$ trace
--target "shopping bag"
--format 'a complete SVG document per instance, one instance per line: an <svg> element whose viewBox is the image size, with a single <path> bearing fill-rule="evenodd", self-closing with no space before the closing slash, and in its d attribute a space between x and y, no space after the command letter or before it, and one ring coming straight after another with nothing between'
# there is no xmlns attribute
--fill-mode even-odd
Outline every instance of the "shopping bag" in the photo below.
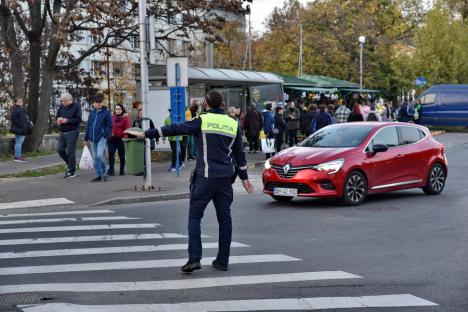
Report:
<svg viewBox="0 0 468 312"><path fill-rule="evenodd" d="M263 139L261 140L262 152L265 153L275 153L275 139L273 138L269 139Z"/></svg>
<svg viewBox="0 0 468 312"><path fill-rule="evenodd" d="M264 130L261 130L259 133L259 139L265 139L266 138L266 134L265 134Z"/></svg>
<svg viewBox="0 0 468 312"><path fill-rule="evenodd" d="M79 168L82 170L89 170L93 169L93 159L88 147L86 145L83 150L81 158L79 164Z"/></svg>

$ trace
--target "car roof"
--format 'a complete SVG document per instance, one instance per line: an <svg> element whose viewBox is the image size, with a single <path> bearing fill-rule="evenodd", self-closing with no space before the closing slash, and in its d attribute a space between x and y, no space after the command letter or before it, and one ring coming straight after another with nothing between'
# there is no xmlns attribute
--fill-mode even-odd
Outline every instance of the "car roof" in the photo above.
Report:
<svg viewBox="0 0 468 312"><path fill-rule="evenodd" d="M373 121L369 122L352 122L335 124L331 125L333 126L338 126L342 125L351 126L357 126L355 127L362 126L371 126L375 129L379 129L388 126L409 126L418 128L422 130L428 131L429 130L425 127L417 124L412 123L398 122L380 122Z"/></svg>

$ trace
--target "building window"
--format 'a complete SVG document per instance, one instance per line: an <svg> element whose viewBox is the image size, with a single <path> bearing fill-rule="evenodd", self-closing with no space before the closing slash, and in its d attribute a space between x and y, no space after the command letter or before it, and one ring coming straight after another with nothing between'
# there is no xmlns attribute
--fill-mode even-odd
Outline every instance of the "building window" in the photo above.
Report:
<svg viewBox="0 0 468 312"><path fill-rule="evenodd" d="M124 63L122 62L113 62L112 66L113 70L113 76L116 77L122 76L124 73Z"/></svg>
<svg viewBox="0 0 468 312"><path fill-rule="evenodd" d="M168 50L171 54L175 54L176 53L177 41L176 39L169 39L171 38L167 39L168 41Z"/></svg>
<svg viewBox="0 0 468 312"><path fill-rule="evenodd" d="M101 61L92 61L91 66L93 68L91 68L93 76L96 77L102 76L106 74L106 63Z"/></svg>
<svg viewBox="0 0 468 312"><path fill-rule="evenodd" d="M135 63L133 65L133 70L134 76L135 78L139 78L141 76L140 65L141 64Z"/></svg>

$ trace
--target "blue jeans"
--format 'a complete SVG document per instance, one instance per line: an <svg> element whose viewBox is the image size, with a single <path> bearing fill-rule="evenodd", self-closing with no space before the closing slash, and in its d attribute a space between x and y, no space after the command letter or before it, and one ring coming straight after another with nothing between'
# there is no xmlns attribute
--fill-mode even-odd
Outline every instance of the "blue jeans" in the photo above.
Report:
<svg viewBox="0 0 468 312"><path fill-rule="evenodd" d="M219 226L219 232L218 251L217 258L220 263L227 265L229 261L230 249L232 234L232 223L230 206L233 200L233 191L230 177L224 178L205 178L201 176L197 176L191 186L188 232L189 232L189 243L188 252L190 261L199 261L202 257L201 229L200 224L206 207L212 200L216 210L216 214Z"/></svg>
<svg viewBox="0 0 468 312"><path fill-rule="evenodd" d="M92 153L95 172L97 177L102 177L107 175L105 159L104 154L106 146L107 140L103 137L97 142L95 142L91 141L91 151Z"/></svg>
<svg viewBox="0 0 468 312"><path fill-rule="evenodd" d="M288 130L288 141L290 148L298 143L297 135L298 129L293 129L295 130Z"/></svg>
<svg viewBox="0 0 468 312"><path fill-rule="evenodd" d="M20 158L22 155L22 145L24 141L26 136L24 135L15 135L15 158Z"/></svg>

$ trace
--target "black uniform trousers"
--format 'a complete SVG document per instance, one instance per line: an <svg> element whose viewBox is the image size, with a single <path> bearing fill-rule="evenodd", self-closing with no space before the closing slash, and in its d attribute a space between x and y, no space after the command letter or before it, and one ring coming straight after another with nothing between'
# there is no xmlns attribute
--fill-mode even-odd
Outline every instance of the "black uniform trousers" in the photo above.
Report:
<svg viewBox="0 0 468 312"><path fill-rule="evenodd" d="M188 226L189 240L189 245L188 249L189 257L189 261L199 261L202 257L201 231L200 226L204 211L207 205L212 201L216 210L216 214L219 226L219 235L217 260L222 264L227 265L229 261L230 249L232 234L232 223L230 206L233 200L233 190L231 181L231 177L219 178L206 178L202 176L196 176L190 187L190 202Z"/></svg>

